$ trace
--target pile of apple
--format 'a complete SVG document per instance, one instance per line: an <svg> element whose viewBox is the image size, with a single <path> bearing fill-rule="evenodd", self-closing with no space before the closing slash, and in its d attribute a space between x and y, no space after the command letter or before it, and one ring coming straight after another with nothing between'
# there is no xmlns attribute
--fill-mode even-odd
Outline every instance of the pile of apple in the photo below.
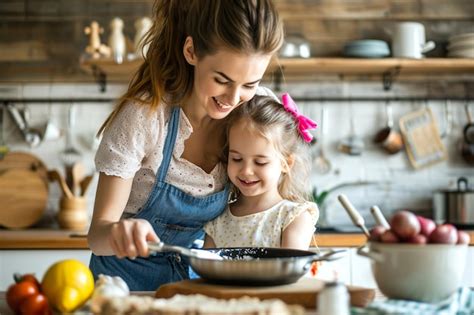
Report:
<svg viewBox="0 0 474 315"><path fill-rule="evenodd" d="M466 232L458 231L452 224L444 224L436 225L433 220L416 215L411 212L402 210L395 213L389 220L390 228L388 229L379 225L374 227L370 232L370 236L369 240L374 242L393 243L401 243L424 244L430 243L437 244L469 244L470 240L470 236Z"/></svg>

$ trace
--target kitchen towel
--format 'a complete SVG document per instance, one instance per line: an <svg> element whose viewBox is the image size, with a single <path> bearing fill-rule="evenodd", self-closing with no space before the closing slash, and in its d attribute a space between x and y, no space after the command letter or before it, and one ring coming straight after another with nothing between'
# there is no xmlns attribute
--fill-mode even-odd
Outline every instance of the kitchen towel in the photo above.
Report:
<svg viewBox="0 0 474 315"><path fill-rule="evenodd" d="M467 287L461 288L448 298L438 303L428 303L405 300L399 300L391 299L376 301L373 302L364 308L351 308L351 315L373 315L396 314L418 315L427 314L452 315L470 315L474 314L474 290Z"/></svg>

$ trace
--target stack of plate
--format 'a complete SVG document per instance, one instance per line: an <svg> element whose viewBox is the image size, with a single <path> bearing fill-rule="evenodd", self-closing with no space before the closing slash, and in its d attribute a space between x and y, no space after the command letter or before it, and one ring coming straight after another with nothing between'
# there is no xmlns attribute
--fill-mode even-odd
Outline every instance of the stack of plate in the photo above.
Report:
<svg viewBox="0 0 474 315"><path fill-rule="evenodd" d="M447 48L448 50L448 57L461 58L474 58L474 33L468 33L464 34L458 35L449 38L449 43Z"/></svg>
<svg viewBox="0 0 474 315"><path fill-rule="evenodd" d="M373 40L367 39L369 40L355 40L347 43L344 47L343 52L344 56L352 57L365 58L381 58L386 57L390 55L390 50L387 43L381 40Z"/></svg>

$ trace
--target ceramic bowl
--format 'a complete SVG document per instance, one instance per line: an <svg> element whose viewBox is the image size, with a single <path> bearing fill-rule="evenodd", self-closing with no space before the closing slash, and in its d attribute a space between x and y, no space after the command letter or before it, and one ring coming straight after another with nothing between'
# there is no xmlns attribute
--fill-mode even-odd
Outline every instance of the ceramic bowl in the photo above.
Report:
<svg viewBox="0 0 474 315"><path fill-rule="evenodd" d="M428 302L435 302L443 300L453 294L462 284L468 246L462 245L428 244L424 245L410 244L393 244L370 242L368 246L359 249L358 254L368 257L372 260L372 272L378 286L382 293L390 298Z"/></svg>

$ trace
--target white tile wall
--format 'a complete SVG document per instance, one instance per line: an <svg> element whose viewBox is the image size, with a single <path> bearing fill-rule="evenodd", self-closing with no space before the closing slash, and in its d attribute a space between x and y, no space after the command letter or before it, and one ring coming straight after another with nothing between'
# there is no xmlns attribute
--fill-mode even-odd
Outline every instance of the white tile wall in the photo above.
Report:
<svg viewBox="0 0 474 315"><path fill-rule="evenodd" d="M474 168L464 163L458 152L458 146L466 119L463 102L453 100L450 107L453 118L451 133L442 140L449 151L449 160L425 169L415 170L410 165L404 151L390 157L371 142L376 131L385 125L384 103L372 101L364 102L311 102L299 102L300 109L319 122L321 109L324 104L328 112L327 133L324 141L326 154L332 165L331 173L324 175L312 173L312 183L320 192L341 183L356 181L373 181L379 184L360 187L347 187L330 194L325 205L327 217L329 222L350 224L347 216L336 200L337 193L345 192L370 223L369 209L371 205L378 204L385 213L401 208L424 210L431 208L431 198L433 190L452 188L459 176L467 176L474 185ZM285 91L289 91L294 97L380 97L386 95L412 97L440 96L447 91L452 95L466 95L466 86L462 83L446 83L442 85L435 83L416 83L396 84L390 92L384 92L379 82L314 82L285 85ZM80 103L72 101L64 103L55 103L25 104L31 112L31 125L40 127L46 123L51 109L51 121L63 130L66 124L68 106L75 105L77 114L77 127L74 131L74 141L83 154L85 163L90 173L95 169L93 164L94 150L91 144L95 133L113 107L113 103ZM117 98L127 86L118 84L108 84L106 93L100 93L97 84L56 84L0 84L0 98L51 98L55 99L94 98ZM64 136L58 140L45 142L36 148L29 148L22 139L19 132L9 119L6 119L6 140L13 150L22 150L29 151L37 155L51 168L63 169L58 154L64 147ZM395 121L405 114L423 106L429 106L435 114L441 129L445 127L444 100L430 102L392 102ZM339 152L337 146L341 139L348 136L350 131L350 106L352 106L357 135L364 139L365 149L361 156L349 156ZM59 190L56 184L52 184L48 210L51 219L57 209ZM88 195L90 212L92 212L96 181L94 181ZM314 133L318 136L321 128ZM470 109L474 112L474 102Z"/></svg>

